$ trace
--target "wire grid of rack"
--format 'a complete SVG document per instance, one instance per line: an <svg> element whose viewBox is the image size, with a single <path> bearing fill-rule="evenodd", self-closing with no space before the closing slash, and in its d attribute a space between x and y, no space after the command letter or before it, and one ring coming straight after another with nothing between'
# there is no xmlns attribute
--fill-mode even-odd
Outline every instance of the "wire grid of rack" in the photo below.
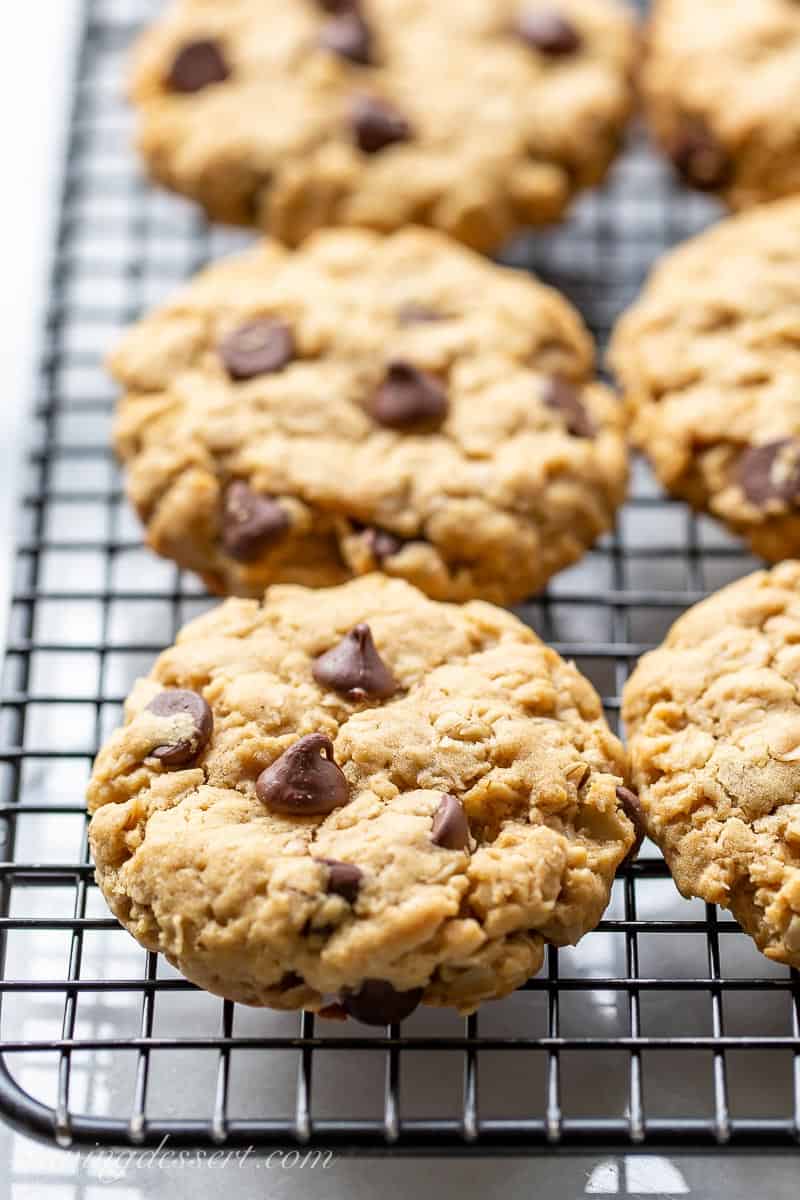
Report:
<svg viewBox="0 0 800 1200"><path fill-rule="evenodd" d="M87 0L50 304L21 513L0 715L0 1039L0 1112L20 1129L60 1143L155 1144L168 1135L174 1144L333 1147L344 1153L530 1153L622 1148L795 1148L800 1140L800 982L797 973L767 963L726 914L679 897L653 849L620 874L605 921L574 950L549 949L545 971L514 996L467 1019L421 1009L400 1027L376 1030L233 1006L200 993L116 926L93 883L82 796L96 747L117 722L126 690L185 621L210 605L195 582L144 550L107 444L114 397L100 361L122 328L206 261L248 240L243 234L209 229L191 206L148 188L130 151L130 118L120 93L125 50L141 24L155 13L158 0ZM620 689L640 653L657 642L683 608L754 565L723 532L662 497L645 468L637 463L632 495L614 534L519 613L597 684L612 723L618 720ZM507 260L558 285L579 305L602 344L657 254L713 219L712 207L680 191L637 136L605 191L582 201L565 229L526 237L510 249Z"/></svg>

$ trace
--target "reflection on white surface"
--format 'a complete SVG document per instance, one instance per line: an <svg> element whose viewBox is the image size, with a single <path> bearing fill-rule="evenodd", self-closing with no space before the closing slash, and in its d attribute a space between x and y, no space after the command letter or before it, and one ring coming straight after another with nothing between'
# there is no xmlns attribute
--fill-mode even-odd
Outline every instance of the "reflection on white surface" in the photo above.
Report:
<svg viewBox="0 0 800 1200"><path fill-rule="evenodd" d="M585 1191L587 1195L618 1195L620 1190L620 1164L614 1160L608 1160L600 1163L590 1172Z"/></svg>
<svg viewBox="0 0 800 1200"><path fill-rule="evenodd" d="M612 1196L631 1195L668 1197L689 1195L691 1191L681 1170L669 1158L654 1156L629 1156L616 1160L607 1160L600 1163L590 1172L585 1191L586 1195Z"/></svg>

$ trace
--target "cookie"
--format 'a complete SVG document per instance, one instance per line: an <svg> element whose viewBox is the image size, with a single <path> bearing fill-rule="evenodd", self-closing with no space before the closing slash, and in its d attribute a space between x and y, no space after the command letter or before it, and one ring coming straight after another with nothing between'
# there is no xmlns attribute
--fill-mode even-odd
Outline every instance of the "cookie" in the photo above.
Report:
<svg viewBox="0 0 800 1200"><path fill-rule="evenodd" d="M729 219L671 253L654 272L641 298L623 319L614 337L611 357L629 406L632 439L648 456L666 489L718 518L743 537L758 555L775 562L800 552L800 200L787 200Z"/></svg>
<svg viewBox="0 0 800 1200"><path fill-rule="evenodd" d="M800 119L792 99L800 88L800 8L794 0L707 0L655 0L650 21L647 52L642 73L642 87L652 130L686 183L705 192L716 193L736 210L800 192Z"/></svg>
<svg viewBox="0 0 800 1200"><path fill-rule="evenodd" d="M540 589L553 573L576 560L611 524L625 491L627 466L617 400L593 378L593 346L579 317L560 296L520 273L502 269L432 231L410 230L386 237L356 230L321 233L295 253L272 241L210 269L128 335L110 364L125 391L116 426L116 447L129 468L129 491L154 550L199 573L215 592L257 596L273 581L328 586L379 568L408 580L439 599L483 598L510 604Z"/></svg>
<svg viewBox="0 0 800 1200"><path fill-rule="evenodd" d="M431 225L482 251L494 250L520 225L550 223L561 216L576 191L599 183L615 154L631 107L635 39L632 18L616 0L227 0L179 0L144 36L135 57L131 96L140 116L140 147L151 173L160 182L199 201L215 220L258 226L292 245L323 226L354 225L390 232L412 223Z"/></svg>
<svg viewBox="0 0 800 1200"><path fill-rule="evenodd" d="M662 849L681 894L729 908L766 956L774 961L800 967L800 705L796 684L800 673L800 563L794 561L743 579L692 609L675 624L662 647L644 658L626 688L623 706L635 783L647 832Z"/></svg>
<svg viewBox="0 0 800 1200"><path fill-rule="evenodd" d="M273 587L262 603L234 598L187 626L127 700L125 725L114 734L97 759L89 789L90 836L99 885L115 915L144 947L162 953L191 980L214 993L248 1004L349 1014L370 1024L400 1020L421 1002L472 1012L484 1000L506 995L540 969L545 943L572 944L599 922L616 870L634 842L634 828L625 813L626 760L590 683L510 614L478 601L459 607L430 601L409 585L376 574L331 590Z"/></svg>

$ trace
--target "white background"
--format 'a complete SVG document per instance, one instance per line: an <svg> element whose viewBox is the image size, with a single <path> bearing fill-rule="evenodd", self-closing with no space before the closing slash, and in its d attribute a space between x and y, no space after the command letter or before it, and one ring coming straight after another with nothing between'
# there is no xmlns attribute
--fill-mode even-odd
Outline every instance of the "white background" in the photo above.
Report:
<svg viewBox="0 0 800 1200"><path fill-rule="evenodd" d="M26 435L27 413L32 400L32 369L46 290L46 268L51 236L78 6L77 0L7 0L3 8L3 64L0 73L0 144L3 161L0 213L3 252L0 291L0 631L4 630L14 473ZM324 1197L328 1200L398 1200L413 1195L415 1200L496 1196L506 1198L533 1197L558 1200L590 1194L676 1195L675 1172L660 1160L616 1159L598 1168L598 1160L389 1161L339 1162L325 1174L231 1169L223 1178L206 1170L123 1170L120 1177L103 1182L74 1155L34 1144L26 1138L0 1129L0 1200L88 1200L107 1195L122 1200L136 1200L140 1197L212 1197L224 1189L230 1200L249 1200L253 1197ZM773 1200L796 1197L797 1159L774 1160L767 1166L755 1159L695 1159L679 1163L692 1196L736 1200L767 1194Z"/></svg>
<svg viewBox="0 0 800 1200"><path fill-rule="evenodd" d="M4 7L3 64L0 74L0 143L3 165L0 187L0 235L3 255L0 276L0 546L0 631L6 628L7 563L14 476L31 396L31 370L34 341L38 335L56 191L62 160L61 145L79 5L77 0L16 0Z"/></svg>

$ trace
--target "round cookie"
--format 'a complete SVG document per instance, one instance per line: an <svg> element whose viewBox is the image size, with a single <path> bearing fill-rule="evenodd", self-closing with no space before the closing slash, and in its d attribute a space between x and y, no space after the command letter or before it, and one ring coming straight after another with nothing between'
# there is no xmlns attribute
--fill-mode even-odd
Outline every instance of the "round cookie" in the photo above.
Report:
<svg viewBox="0 0 800 1200"><path fill-rule="evenodd" d="M315 0L179 0L143 37L135 59L131 94L141 117L139 145L154 178L202 203L215 220L256 225L293 245L321 227L355 225L389 232L413 223L431 225L483 251L493 251L520 225L550 223L561 216L576 191L599 183L616 152L631 108L636 43L633 20L616 0Z"/></svg>
<svg viewBox="0 0 800 1200"><path fill-rule="evenodd" d="M187 626L126 702L126 723L100 751L89 788L90 836L99 885L115 915L146 948L162 952L192 981L214 993L248 1004L349 1014L373 1024L401 1019L421 1001L471 1012L483 1001L510 993L540 968L545 943L572 944L600 921L617 867L634 843L634 828L626 815L624 751L605 723L599 698L584 678L510 614L477 601L460 607L432 602L407 584L373 575L331 590L273 587L262 602L233 599Z"/></svg>
<svg viewBox="0 0 800 1200"><path fill-rule="evenodd" d="M665 488L699 509L714 515L747 540L756 553L773 562L800 553L800 211L799 199L782 201L727 220L669 254L655 270L640 299L623 318L612 341L611 359L629 406L632 442L647 454Z"/></svg>
<svg viewBox="0 0 800 1200"><path fill-rule="evenodd" d="M720 195L730 206L739 209L800 192L800 118L795 100L800 90L800 6L793 0L666 0L655 0L651 15L641 82L652 130L689 186Z"/></svg>
<svg viewBox="0 0 800 1200"><path fill-rule="evenodd" d="M789 562L739 581L689 611L674 626L661 648L645 656L626 687L623 706L635 785L639 788L641 811L648 834L661 848L681 893L729 908L768 958L800 968L800 700L796 683L800 675L800 562Z"/></svg>
<svg viewBox="0 0 800 1200"><path fill-rule="evenodd" d="M110 365L125 389L116 426L116 449L129 467L129 492L156 551L199 573L214 591L259 596L272 581L328 586L377 568L406 579L438 599L482 598L513 604L540 589L555 572L576 560L611 525L626 490L627 464L619 403L594 377L593 346L580 318L558 294L520 273L502 269L432 231L410 230L386 237L356 230L318 234L298 252L271 242L209 269L127 335Z"/></svg>

